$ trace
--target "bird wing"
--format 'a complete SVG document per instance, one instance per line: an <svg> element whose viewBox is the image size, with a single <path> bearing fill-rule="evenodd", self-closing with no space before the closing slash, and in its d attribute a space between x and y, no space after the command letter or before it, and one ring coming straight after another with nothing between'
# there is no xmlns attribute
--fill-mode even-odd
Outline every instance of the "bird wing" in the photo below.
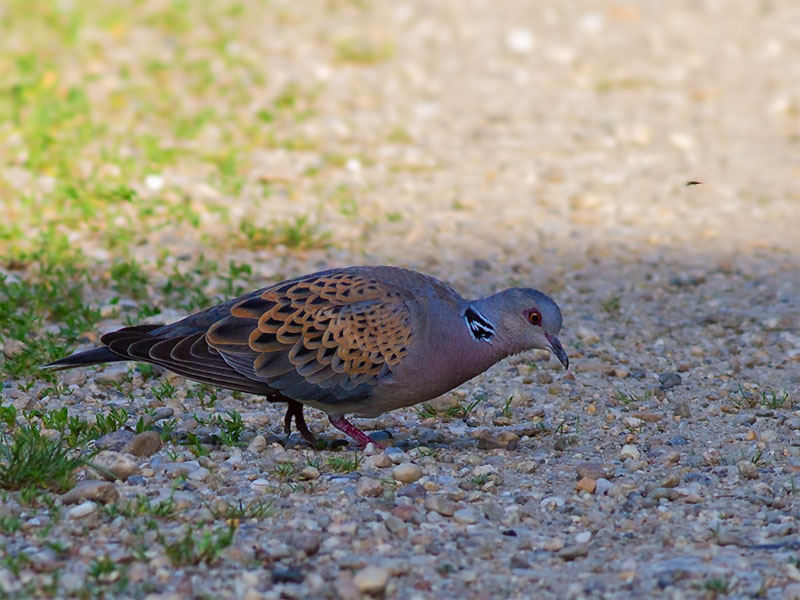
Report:
<svg viewBox="0 0 800 600"><path fill-rule="evenodd" d="M229 366L205 341L205 333L201 332L185 335L161 336L152 332L160 326L130 326L101 336L101 342L116 355L126 359L147 362L161 366L195 381L254 394L269 394L270 390L262 383L248 378Z"/></svg>
<svg viewBox="0 0 800 600"><path fill-rule="evenodd" d="M232 305L229 315L214 323L207 331L205 339L211 349L217 352L224 362L248 379L266 383L270 388L293 400L329 404L354 401L366 397L371 388L390 377L393 370L407 354L412 335L410 302L414 297L409 293L356 268L318 273L275 285Z"/></svg>

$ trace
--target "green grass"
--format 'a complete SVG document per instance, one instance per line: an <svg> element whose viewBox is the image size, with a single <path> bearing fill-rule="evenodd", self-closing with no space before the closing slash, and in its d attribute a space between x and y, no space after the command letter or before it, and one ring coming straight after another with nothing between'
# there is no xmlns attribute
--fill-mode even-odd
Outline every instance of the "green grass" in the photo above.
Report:
<svg viewBox="0 0 800 600"><path fill-rule="evenodd" d="M395 45L388 41L378 41L358 36L341 37L335 42L334 47L336 59L341 62L357 64L358 65L372 65L389 60L395 55Z"/></svg>
<svg viewBox="0 0 800 600"><path fill-rule="evenodd" d="M279 221L269 226L257 226L248 221L241 221L239 229L239 244L247 248L255 250L280 245L295 250L305 250L325 247L328 243L329 235L314 224L310 222L308 216L303 215L291 220Z"/></svg>
<svg viewBox="0 0 800 600"><path fill-rule="evenodd" d="M252 500L246 503L239 499L237 500L227 500L223 506L211 506L210 509L215 518L223 519L229 522L239 520L253 519L258 520L265 519L271 517L275 514L272 501Z"/></svg>
<svg viewBox="0 0 800 600"><path fill-rule="evenodd" d="M169 541L160 533L157 538L164 548L165 552L175 566L187 566L213 563L224 549L232 544L236 530L233 526L221 527L223 528L206 529L195 534L193 528L187 527L181 537L174 541Z"/></svg>
<svg viewBox="0 0 800 600"><path fill-rule="evenodd" d="M63 439L51 439L42 435L38 428L26 424L15 428L13 432L0 434L0 488L8 490L34 489L44 489L60 492L70 489L74 485L73 476L74 472L88 463L87 458L80 456L78 448L65 443Z"/></svg>
<svg viewBox="0 0 800 600"><path fill-rule="evenodd" d="M25 420L30 428L38 431L40 425L47 429L55 430L66 444L73 447L81 446L108 433L119 430L127 423L128 413L122 408L113 408L106 414L98 413L94 418L94 423L82 419L76 415L70 416L66 407L44 411L37 409L32 409L25 412Z"/></svg>
<svg viewBox="0 0 800 600"><path fill-rule="evenodd" d="M82 256L62 246L63 238L57 237L44 241L55 244L31 254L17 253L5 259L6 266L20 269L18 273L0 274L0 338L22 342L20 349L1 363L0 372L4 377L19 378L32 375L47 376L38 372L38 367L59 357L65 345L74 344L82 334L93 329L100 318L99 310L85 299L89 294L85 282L89 275L81 265ZM59 323L57 331L44 331L44 324L50 321Z"/></svg>
<svg viewBox="0 0 800 600"><path fill-rule="evenodd" d="M348 473L356 471L360 464L360 458L358 453L354 452L352 456L329 456L326 460L328 466L336 473Z"/></svg>
<svg viewBox="0 0 800 600"><path fill-rule="evenodd" d="M738 385L735 393L729 395L729 400L737 410L748 409L753 409L761 407L772 410L792 410L795 405L794 399L790 396L789 392L784 390L778 391L773 389L757 390L751 391L745 389L742 385Z"/></svg>
<svg viewBox="0 0 800 600"><path fill-rule="evenodd" d="M4 200L5 217L0 225L0 257L33 251L43 246L32 231L52 236L70 236L70 244L79 247L86 241L98 242L112 254L112 276L121 294L142 295L144 278L133 259L137 245L157 240L166 229L190 236L210 214L223 226L221 234L205 242L226 247L237 224L229 219L227 196L240 196L252 180L251 152L274 147L292 152L319 148L321 141L308 136L302 124L317 114L322 87L291 82L275 89L266 74L257 54L232 51L233 46L257 41L263 32L248 26L253 22L280 24L279 12L267 3L244 7L233 4L169 2L148 9L119 12L113 5L96 0L74 3L66 8L53 1L10 0L0 23L0 36L7 41L0 53L0 122L5 126L0 141L0 167L13 167L21 176L10 179L0 176L0 195ZM191 53L179 44L168 61L159 42L137 46L137 63L109 59L107 48L128 46L136 35L160 30L161 40L194 35ZM303 249L315 238L305 222L276 223L257 243ZM198 200L162 176L172 168L194 173L221 196ZM383 45L362 47L345 43L342 50L355 60L369 60L387 53ZM253 202L242 221L251 223L259 207ZM161 177L161 186L145 186L153 175ZM208 144L208 131L214 131L214 143Z"/></svg>
<svg viewBox="0 0 800 600"><path fill-rule="evenodd" d="M430 418L435 418L448 420L457 419L464 419L470 416L477 406L486 399L486 395L478 395L473 401L465 403L461 403L443 410L438 410L428 403L424 403L415 409L421 419Z"/></svg>

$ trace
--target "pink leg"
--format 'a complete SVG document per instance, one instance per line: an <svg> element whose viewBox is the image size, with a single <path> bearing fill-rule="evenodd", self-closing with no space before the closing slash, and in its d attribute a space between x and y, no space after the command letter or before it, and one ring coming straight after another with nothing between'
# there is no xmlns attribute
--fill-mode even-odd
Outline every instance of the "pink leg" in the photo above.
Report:
<svg viewBox="0 0 800 600"><path fill-rule="evenodd" d="M370 439L364 432L360 430L347 420L343 415L335 418L329 415L329 420L332 425L350 437L364 448L371 443L377 447L383 449L384 447L380 444Z"/></svg>

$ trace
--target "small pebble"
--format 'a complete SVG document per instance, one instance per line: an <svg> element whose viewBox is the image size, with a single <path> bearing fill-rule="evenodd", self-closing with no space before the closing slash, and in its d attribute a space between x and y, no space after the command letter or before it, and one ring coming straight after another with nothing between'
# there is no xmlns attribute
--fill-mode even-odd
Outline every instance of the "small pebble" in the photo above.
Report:
<svg viewBox="0 0 800 600"><path fill-rule="evenodd" d="M304 579L304 575L299 569L283 568L276 568L271 571L271 581L276 584L285 583L302 583Z"/></svg>
<svg viewBox="0 0 800 600"><path fill-rule="evenodd" d="M540 503L541 508L545 510L550 510L564 506L565 500L558 496L551 496L543 499Z"/></svg>
<svg viewBox="0 0 800 600"><path fill-rule="evenodd" d="M731 420L734 425L742 426L751 425L756 423L757 419L755 415L750 413L739 413Z"/></svg>
<svg viewBox="0 0 800 600"><path fill-rule="evenodd" d="M576 543L583 544L587 543L591 540L592 534L590 531L583 531L576 534L575 539Z"/></svg>
<svg viewBox="0 0 800 600"><path fill-rule="evenodd" d="M121 451L139 457L149 457L159 451L162 445L162 441L160 435L154 431L145 431L134 436L125 446Z"/></svg>
<svg viewBox="0 0 800 600"><path fill-rule="evenodd" d="M432 511L446 517L452 517L454 514L456 509L454 503L439 495L428 495L425 499L424 504L425 510Z"/></svg>
<svg viewBox="0 0 800 600"><path fill-rule="evenodd" d="M407 462L408 463L403 463L396 466L392 469L392 477L397 481L408 484L408 483L412 483L418 480L422 477L423 473L421 468L413 463Z"/></svg>
<svg viewBox="0 0 800 600"><path fill-rule="evenodd" d="M612 478L614 473L613 469L610 465L606 465L601 463L592 463L588 462L586 463L582 463L576 466L576 471L578 478L589 478L593 479L608 478Z"/></svg>
<svg viewBox="0 0 800 600"><path fill-rule="evenodd" d="M564 548L557 553L559 557L566 561L570 561L587 556L588 554L588 547L584 544Z"/></svg>
<svg viewBox="0 0 800 600"><path fill-rule="evenodd" d="M648 496L654 499L658 500L664 498L671 501L675 500L679 497L679 493L675 489L660 487L656 487L649 492Z"/></svg>
<svg viewBox="0 0 800 600"><path fill-rule="evenodd" d="M92 501L107 504L116 501L119 497L119 493L114 484L106 481L90 481L80 482L78 485L64 494L61 498L63 504L67 505L87 501Z"/></svg>
<svg viewBox="0 0 800 600"><path fill-rule="evenodd" d="M320 476L320 471L315 467L311 465L306 465L300 472L300 478L304 480L317 480Z"/></svg>
<svg viewBox="0 0 800 600"><path fill-rule="evenodd" d="M742 460L737 463L737 469L741 478L746 479L757 479L759 476L757 465L751 461L747 460Z"/></svg>
<svg viewBox="0 0 800 600"><path fill-rule="evenodd" d="M174 416L174 409L171 407L158 407L154 412L154 419L157 421L166 419L170 418Z"/></svg>
<svg viewBox="0 0 800 600"><path fill-rule="evenodd" d="M565 543L563 539L557 536L550 539L544 543L543 548L548 551L557 552L564 548Z"/></svg>
<svg viewBox="0 0 800 600"><path fill-rule="evenodd" d="M478 522L478 515L472 509L467 508L456 510L453 514L453 519L457 522L463 524L473 524Z"/></svg>
<svg viewBox="0 0 800 600"><path fill-rule="evenodd" d="M68 518L73 519L77 519L85 517L91 514L97 510L98 506L95 502L87 500L69 509L67 513Z"/></svg>
<svg viewBox="0 0 800 600"><path fill-rule="evenodd" d="M676 372L669 372L665 373L659 374L659 382L663 390L674 388L682 383L682 379L680 375Z"/></svg>
<svg viewBox="0 0 800 600"><path fill-rule="evenodd" d="M393 464L397 465L410 462L411 458L408 454L398 448L390 447L385 450L384 454L389 457Z"/></svg>
<svg viewBox="0 0 800 600"><path fill-rule="evenodd" d="M426 497L426 490L421 484L417 483L412 483L414 484L407 485L400 488L396 491L396 495L400 497L407 497L413 499Z"/></svg>
<svg viewBox="0 0 800 600"><path fill-rule="evenodd" d="M97 449L102 450L121 451L136 435L131 431L122 429L108 433L100 437L95 440L95 445Z"/></svg>
<svg viewBox="0 0 800 600"><path fill-rule="evenodd" d="M595 495L603 495L607 494L611 489L614 485L609 480L604 478L599 478L601 479L596 480L596 484Z"/></svg>
<svg viewBox="0 0 800 600"><path fill-rule="evenodd" d="M263 451L267 446L267 442L265 437L261 434L257 434L249 442L247 447L247 451L251 453L259 453Z"/></svg>
<svg viewBox="0 0 800 600"><path fill-rule="evenodd" d="M249 483L251 487L256 490L263 490L270 487L271 483L266 479L262 478L258 478Z"/></svg>
<svg viewBox="0 0 800 600"><path fill-rule="evenodd" d="M357 572L353 579L353 582L359 591L365 594L375 595L381 593L385 589L389 579L390 574L388 570L384 568L375 566L367 566Z"/></svg>
<svg viewBox="0 0 800 600"><path fill-rule="evenodd" d="M356 494L361 497L377 497L381 495L383 491L383 487L381 482L372 478L364 476L359 479L356 490Z"/></svg>
<svg viewBox="0 0 800 600"><path fill-rule="evenodd" d="M638 460L640 457L640 453L638 449L635 445L629 444L625 444L622 448L619 455L621 459L629 459Z"/></svg>
<svg viewBox="0 0 800 600"><path fill-rule="evenodd" d="M104 471L94 471L101 476L110 480L118 479L122 481L126 481L130 475L137 474L139 470L138 464L126 455L116 452L108 450L103 450L90 460L90 465L100 467Z"/></svg>
<svg viewBox="0 0 800 600"><path fill-rule="evenodd" d="M770 443L774 442L778 440L780 436L777 431L773 430L765 430L760 433L759 438L762 441L766 443Z"/></svg>
<svg viewBox="0 0 800 600"><path fill-rule="evenodd" d="M391 459L387 455L382 453L366 457L363 462L364 468L387 468L393 465Z"/></svg>

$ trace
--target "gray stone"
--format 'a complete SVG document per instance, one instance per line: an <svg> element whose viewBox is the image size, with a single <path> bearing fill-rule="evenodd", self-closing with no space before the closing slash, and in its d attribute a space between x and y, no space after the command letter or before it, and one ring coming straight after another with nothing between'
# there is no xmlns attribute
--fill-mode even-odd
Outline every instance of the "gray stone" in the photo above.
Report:
<svg viewBox="0 0 800 600"><path fill-rule="evenodd" d="M558 551L558 556L565 561L570 561L587 556L588 554L588 547L585 545L575 545L566 547Z"/></svg>
<svg viewBox="0 0 800 600"><path fill-rule="evenodd" d="M739 413L733 418L732 422L734 425L741 426L751 425L755 423L757 419L754 414L746 413Z"/></svg>
<svg viewBox="0 0 800 600"><path fill-rule="evenodd" d="M119 497L119 493L116 487L111 483L107 481L85 481L80 483L75 487L62 495L61 499L63 504L67 505L71 504L75 504L86 501L92 501L107 504L116 501Z"/></svg>
<svg viewBox="0 0 800 600"><path fill-rule="evenodd" d="M97 510L97 503L87 500L73 507L67 511L67 517L71 519L78 519L83 518L91 514Z"/></svg>
<svg viewBox="0 0 800 600"><path fill-rule="evenodd" d="M468 508L456 510L453 514L453 518L455 522L463 524L473 524L478 522L479 518L476 512Z"/></svg>
<svg viewBox="0 0 800 600"><path fill-rule="evenodd" d="M307 556L312 556L318 552L322 542L322 534L317 531L309 531L297 535L296 537L292 538L291 547L297 548Z"/></svg>
<svg viewBox="0 0 800 600"><path fill-rule="evenodd" d="M601 463L586 462L588 463L581 463L576 466L576 472L578 479L585 477L596 480L602 478L612 479L614 475L614 471L613 466Z"/></svg>
<svg viewBox="0 0 800 600"><path fill-rule="evenodd" d="M132 431L121 429L106 434L96 439L95 444L96 448L103 450L121 451L135 436L135 435Z"/></svg>
<svg viewBox="0 0 800 600"><path fill-rule="evenodd" d="M665 390L670 389L679 385L682 383L682 379L680 375L676 372L668 372L666 373L659 374L659 382L662 389Z"/></svg>
<svg viewBox="0 0 800 600"><path fill-rule="evenodd" d="M737 469L741 478L744 479L757 479L759 476L757 465L751 461L747 460L742 460L737 463Z"/></svg>
<svg viewBox="0 0 800 600"><path fill-rule="evenodd" d="M425 510L432 511L446 517L452 517L456 509L455 504L441 495L430 495L425 498L424 504Z"/></svg>
<svg viewBox="0 0 800 600"><path fill-rule="evenodd" d="M90 465L99 467L103 471L96 471L104 478L111 480L118 479L122 481L126 481L130 475L138 474L139 468L137 464L132 459L125 455L108 450L103 450L90 460Z"/></svg>
<svg viewBox="0 0 800 600"><path fill-rule="evenodd" d="M493 521L502 521L506 516L506 508L494 501L487 501L482 504L481 509L484 515L489 519Z"/></svg>
<svg viewBox="0 0 800 600"><path fill-rule="evenodd" d="M414 484L407 485L398 489L395 495L402 497L408 497L414 499L418 498L422 498L426 496L426 491L422 485L418 483L412 483Z"/></svg>
<svg viewBox="0 0 800 600"><path fill-rule="evenodd" d="M377 497L381 495L383 491L383 487L381 482L372 478L364 476L359 479L356 489L356 495L363 497Z"/></svg>
<svg viewBox="0 0 800 600"><path fill-rule="evenodd" d="M151 456L160 450L162 443L160 435L154 431L145 431L134 436L125 446L122 450L122 452L131 454L138 457L147 457Z"/></svg>
<svg viewBox="0 0 800 600"><path fill-rule="evenodd" d="M174 409L171 407L158 407L154 412L154 419L157 421L162 420L173 417L174 413Z"/></svg>
<svg viewBox="0 0 800 600"><path fill-rule="evenodd" d="M301 470L300 474L300 478L306 480L317 480L320 476L320 472L315 466L308 465Z"/></svg>
<svg viewBox="0 0 800 600"><path fill-rule="evenodd" d="M267 447L267 443L266 439L263 435L257 434L250 441L247 447L248 452L255 453L260 453Z"/></svg>
<svg viewBox="0 0 800 600"><path fill-rule="evenodd" d="M124 382L127 376L127 366L123 365L112 365L114 366L107 367L101 372L94 375L94 379L95 383L101 386L111 387L115 384L120 384Z"/></svg>

